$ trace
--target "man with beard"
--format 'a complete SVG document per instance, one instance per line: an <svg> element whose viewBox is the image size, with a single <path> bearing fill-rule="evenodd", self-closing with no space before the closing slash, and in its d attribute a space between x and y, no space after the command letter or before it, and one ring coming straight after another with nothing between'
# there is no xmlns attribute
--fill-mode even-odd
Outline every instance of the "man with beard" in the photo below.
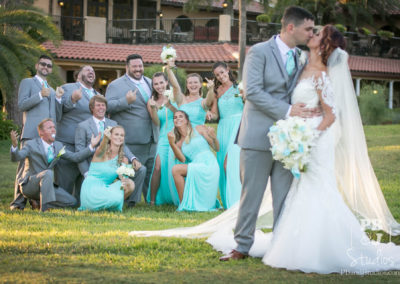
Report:
<svg viewBox="0 0 400 284"><path fill-rule="evenodd" d="M90 65L85 65L79 71L77 81L78 82L65 84L62 87L64 94L62 102L63 106L61 119L57 122L57 135L56 140L62 142L70 152L75 152L75 131L79 123L87 119L92 116L89 107L90 98L99 93L93 89L93 87L96 78L94 70ZM79 200L80 192L80 188L83 178L81 175L77 164L66 160L61 160L59 166L63 175L60 176L58 181L60 186L72 194L75 188L74 196Z"/></svg>
<svg viewBox="0 0 400 284"><path fill-rule="evenodd" d="M31 78L26 78L21 81L18 93L18 110L23 113L23 127L21 137L21 148L30 140L39 137L37 130L37 125L45 118L50 118L55 122L61 111L61 100L62 92L57 91L57 94L47 81L47 77L52 73L53 64L51 58L46 55L41 55L35 67L37 72L35 76ZM26 199L21 192L17 182L16 181L14 199L10 206L10 210L23 210L26 203ZM18 166L17 171L17 179L19 179L22 173L24 166L24 161L21 161ZM37 209L39 205L33 200L31 200L32 209Z"/></svg>
<svg viewBox="0 0 400 284"><path fill-rule="evenodd" d="M127 57L126 62L126 74L110 83L106 91L106 96L108 103L108 111L112 119L125 128L126 133L125 138L125 143L143 165L147 168L146 177L142 190L144 197L146 198L151 170L153 165L159 133L159 128L153 124L150 116L147 110L147 102L151 96L152 89L151 84L151 80L143 75L144 71L143 60L141 56L137 54L132 54ZM140 201L140 194L130 196L127 202L127 207L133 207L136 203Z"/></svg>

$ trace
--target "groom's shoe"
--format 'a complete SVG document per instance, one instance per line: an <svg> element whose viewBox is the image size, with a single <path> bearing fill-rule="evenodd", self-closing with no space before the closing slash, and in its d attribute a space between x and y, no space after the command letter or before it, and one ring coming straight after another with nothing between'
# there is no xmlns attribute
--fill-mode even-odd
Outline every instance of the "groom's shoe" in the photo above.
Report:
<svg viewBox="0 0 400 284"><path fill-rule="evenodd" d="M248 255L241 253L235 250L232 250L230 253L219 258L220 261L238 260L244 259L248 257Z"/></svg>

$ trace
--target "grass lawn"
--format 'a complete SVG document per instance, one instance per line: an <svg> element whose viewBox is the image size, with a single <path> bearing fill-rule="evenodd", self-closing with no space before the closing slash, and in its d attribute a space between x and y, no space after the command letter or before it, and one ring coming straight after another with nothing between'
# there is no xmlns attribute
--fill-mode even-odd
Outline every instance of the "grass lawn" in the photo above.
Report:
<svg viewBox="0 0 400 284"><path fill-rule="evenodd" d="M317 283L334 282L345 282L374 283L378 281L395 282L400 281L400 272L364 276L344 275L327 275L307 274L271 268L262 264L260 259L249 258L243 261L222 263L218 260L219 254L201 239L157 238L135 238L127 236L130 230L151 230L196 225L219 214L218 212L208 213L177 213L172 206L151 207L140 203L136 208L127 210L122 213L99 212L94 213L71 210L57 210L44 214L28 209L22 212L9 210L9 204L12 199L16 165L9 161L9 142L3 140L0 144L0 282L28 282L32 283L55 282L67 282L162 283L232 283L313 282ZM365 128L370 155L374 168L391 211L395 218L400 222L400 125L387 125L385 126L369 126ZM400 237L393 237L392 241L400 245ZM385 234L383 240L388 241L388 235Z"/></svg>

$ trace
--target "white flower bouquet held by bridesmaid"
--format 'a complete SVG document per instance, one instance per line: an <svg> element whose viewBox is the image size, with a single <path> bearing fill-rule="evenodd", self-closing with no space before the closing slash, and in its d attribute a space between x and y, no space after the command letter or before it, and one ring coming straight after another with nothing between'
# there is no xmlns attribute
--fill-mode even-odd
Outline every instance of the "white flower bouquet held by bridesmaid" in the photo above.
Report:
<svg viewBox="0 0 400 284"><path fill-rule="evenodd" d="M175 101L173 93L173 89L171 87L168 91L168 89L164 91L164 96L167 97L170 102L170 103L174 103Z"/></svg>
<svg viewBox="0 0 400 284"><path fill-rule="evenodd" d="M121 164L121 165L116 171L116 173L120 176L129 177L133 177L135 175L135 171L131 166L123 164Z"/></svg>
<svg viewBox="0 0 400 284"><path fill-rule="evenodd" d="M166 62L170 59L175 59L177 57L176 50L170 45L166 45L168 46L164 46L160 56L163 62L164 63L168 63Z"/></svg>
<svg viewBox="0 0 400 284"><path fill-rule="evenodd" d="M285 168L291 171L294 177L299 178L301 173L306 171L310 157L311 149L315 144L315 140L319 135L319 131L312 127L303 119L299 117L290 117L287 119L278 121L272 126L271 126L268 134L271 144L271 150L274 160L282 162Z"/></svg>

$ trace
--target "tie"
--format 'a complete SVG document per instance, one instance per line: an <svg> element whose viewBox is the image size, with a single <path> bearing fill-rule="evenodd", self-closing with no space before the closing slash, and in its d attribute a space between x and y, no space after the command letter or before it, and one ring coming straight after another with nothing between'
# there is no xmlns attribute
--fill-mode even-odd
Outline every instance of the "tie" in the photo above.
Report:
<svg viewBox="0 0 400 284"><path fill-rule="evenodd" d="M99 121L99 132L101 132L101 138L103 138L104 130L104 123L105 125L104 121Z"/></svg>
<svg viewBox="0 0 400 284"><path fill-rule="evenodd" d="M48 81L43 81L45 88L49 88L49 86L47 82Z"/></svg>
<svg viewBox="0 0 400 284"><path fill-rule="evenodd" d="M54 151L52 146L49 146L47 150L47 159L48 163L51 163L53 161L54 157Z"/></svg>
<svg viewBox="0 0 400 284"><path fill-rule="evenodd" d="M94 94L94 90L91 90L86 88L84 89L90 100L92 98Z"/></svg>
<svg viewBox="0 0 400 284"><path fill-rule="evenodd" d="M287 57L286 66L286 70L289 76L292 74L295 68L295 63L293 50L289 50L287 53Z"/></svg>
<svg viewBox="0 0 400 284"><path fill-rule="evenodd" d="M139 84L135 84L142 96L145 102L146 102L146 104L149 99L148 94L145 92L140 83Z"/></svg>

